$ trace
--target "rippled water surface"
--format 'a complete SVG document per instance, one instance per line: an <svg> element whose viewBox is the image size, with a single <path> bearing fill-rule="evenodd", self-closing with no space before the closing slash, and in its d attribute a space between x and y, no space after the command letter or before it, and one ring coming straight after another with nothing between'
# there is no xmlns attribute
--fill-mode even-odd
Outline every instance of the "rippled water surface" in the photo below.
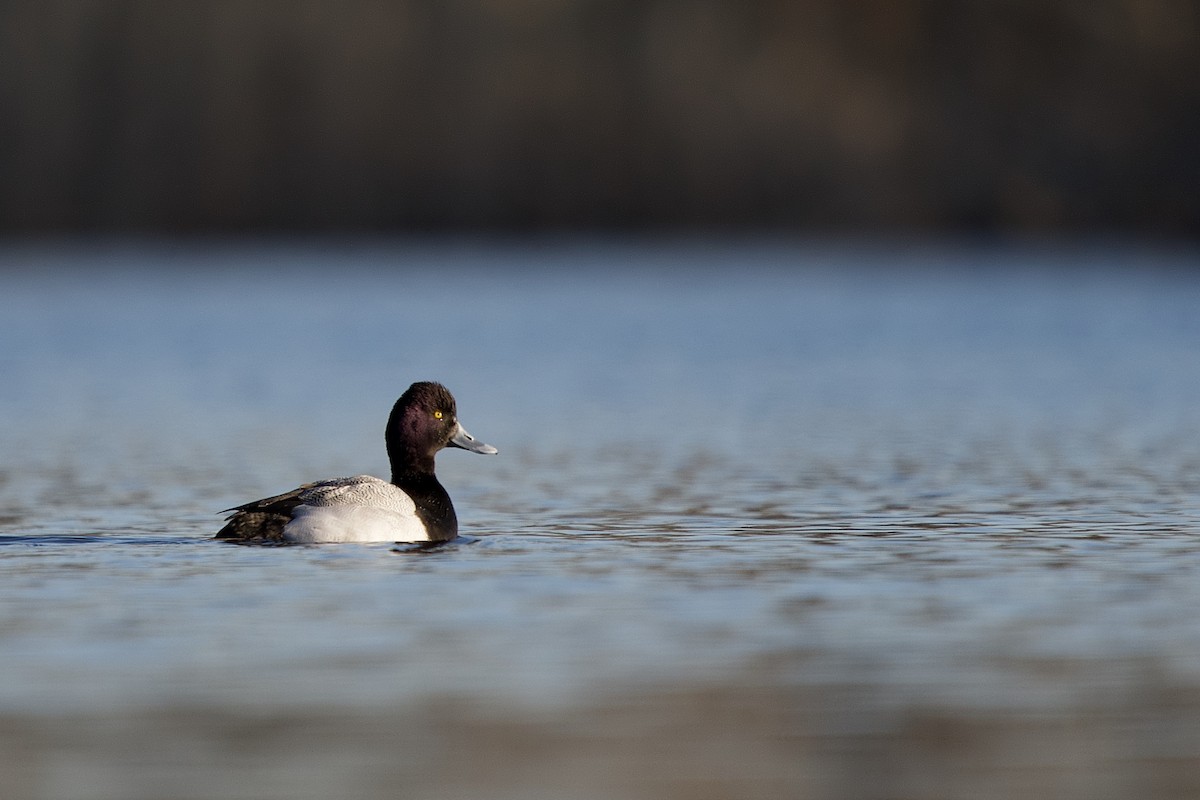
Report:
<svg viewBox="0 0 1200 800"><path fill-rule="evenodd" d="M712 244L324 244L4 246L0 260L0 796L7 798L1014 798L1200 797L1200 256L1129 249L1025 250ZM392 401L417 379L443 380L457 395L464 424L501 454L442 453L438 470L458 506L464 539L431 552L378 544L255 548L211 541L223 508L326 476L387 472L381 432Z"/></svg>

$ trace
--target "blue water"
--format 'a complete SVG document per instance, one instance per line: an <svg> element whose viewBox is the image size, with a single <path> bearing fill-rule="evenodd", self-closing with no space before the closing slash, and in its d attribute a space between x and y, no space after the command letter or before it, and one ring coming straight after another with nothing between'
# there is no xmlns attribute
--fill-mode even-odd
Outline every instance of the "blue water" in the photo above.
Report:
<svg viewBox="0 0 1200 800"><path fill-rule="evenodd" d="M1023 248L738 242L343 241L12 244L0 255L0 766L5 798L565 797L584 798L929 797L1180 798L1200 796L1200 345L1200 254L1123 247ZM244 547L210 541L222 509L326 476L388 472L381 435L390 405L411 381L438 379L455 391L463 424L501 454L442 453L438 469L458 508L465 540L429 553L388 546Z"/></svg>

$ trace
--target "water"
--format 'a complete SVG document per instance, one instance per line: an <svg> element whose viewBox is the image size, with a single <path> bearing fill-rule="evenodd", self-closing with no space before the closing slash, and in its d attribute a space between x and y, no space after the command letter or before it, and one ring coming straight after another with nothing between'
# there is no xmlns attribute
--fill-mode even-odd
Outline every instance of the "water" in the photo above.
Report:
<svg viewBox="0 0 1200 800"><path fill-rule="evenodd" d="M723 243L347 243L6 245L0 259L0 767L3 797L64 799L412 797L569 798L1194 798L1200 791L1200 256L1125 248L1057 250ZM463 423L501 455L441 454L438 468L457 505L465 540L432 552L389 546L244 547L210 541L223 508L324 476L387 471L381 432L394 397L416 379L441 379L457 393Z"/></svg>

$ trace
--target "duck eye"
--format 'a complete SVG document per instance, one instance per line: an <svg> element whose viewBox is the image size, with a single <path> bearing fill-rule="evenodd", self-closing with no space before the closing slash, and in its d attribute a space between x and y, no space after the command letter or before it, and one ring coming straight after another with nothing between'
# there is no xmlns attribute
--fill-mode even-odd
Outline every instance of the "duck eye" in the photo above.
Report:
<svg viewBox="0 0 1200 800"><path fill-rule="evenodd" d="M439 410L438 410L434 412L434 417L437 419L442 419L443 417L443 412Z"/></svg>

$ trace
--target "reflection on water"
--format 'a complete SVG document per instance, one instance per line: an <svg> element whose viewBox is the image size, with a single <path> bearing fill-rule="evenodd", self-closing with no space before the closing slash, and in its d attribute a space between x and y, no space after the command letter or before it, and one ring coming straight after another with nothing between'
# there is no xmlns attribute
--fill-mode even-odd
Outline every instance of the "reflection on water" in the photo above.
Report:
<svg viewBox="0 0 1200 800"><path fill-rule="evenodd" d="M1200 795L1200 391L1200 274L1145 255L896 254L736 246L538 250L399 247L71 251L9 247L0 316L6 383L0 403L0 760L6 798L396 797L923 797L1188 798ZM412 379L441 378L456 392L465 423L503 453L487 461L444 452L438 462L468 538L430 551L388 546L246 547L211 541L223 508L322 476L385 471L381 429L392 401Z"/></svg>

